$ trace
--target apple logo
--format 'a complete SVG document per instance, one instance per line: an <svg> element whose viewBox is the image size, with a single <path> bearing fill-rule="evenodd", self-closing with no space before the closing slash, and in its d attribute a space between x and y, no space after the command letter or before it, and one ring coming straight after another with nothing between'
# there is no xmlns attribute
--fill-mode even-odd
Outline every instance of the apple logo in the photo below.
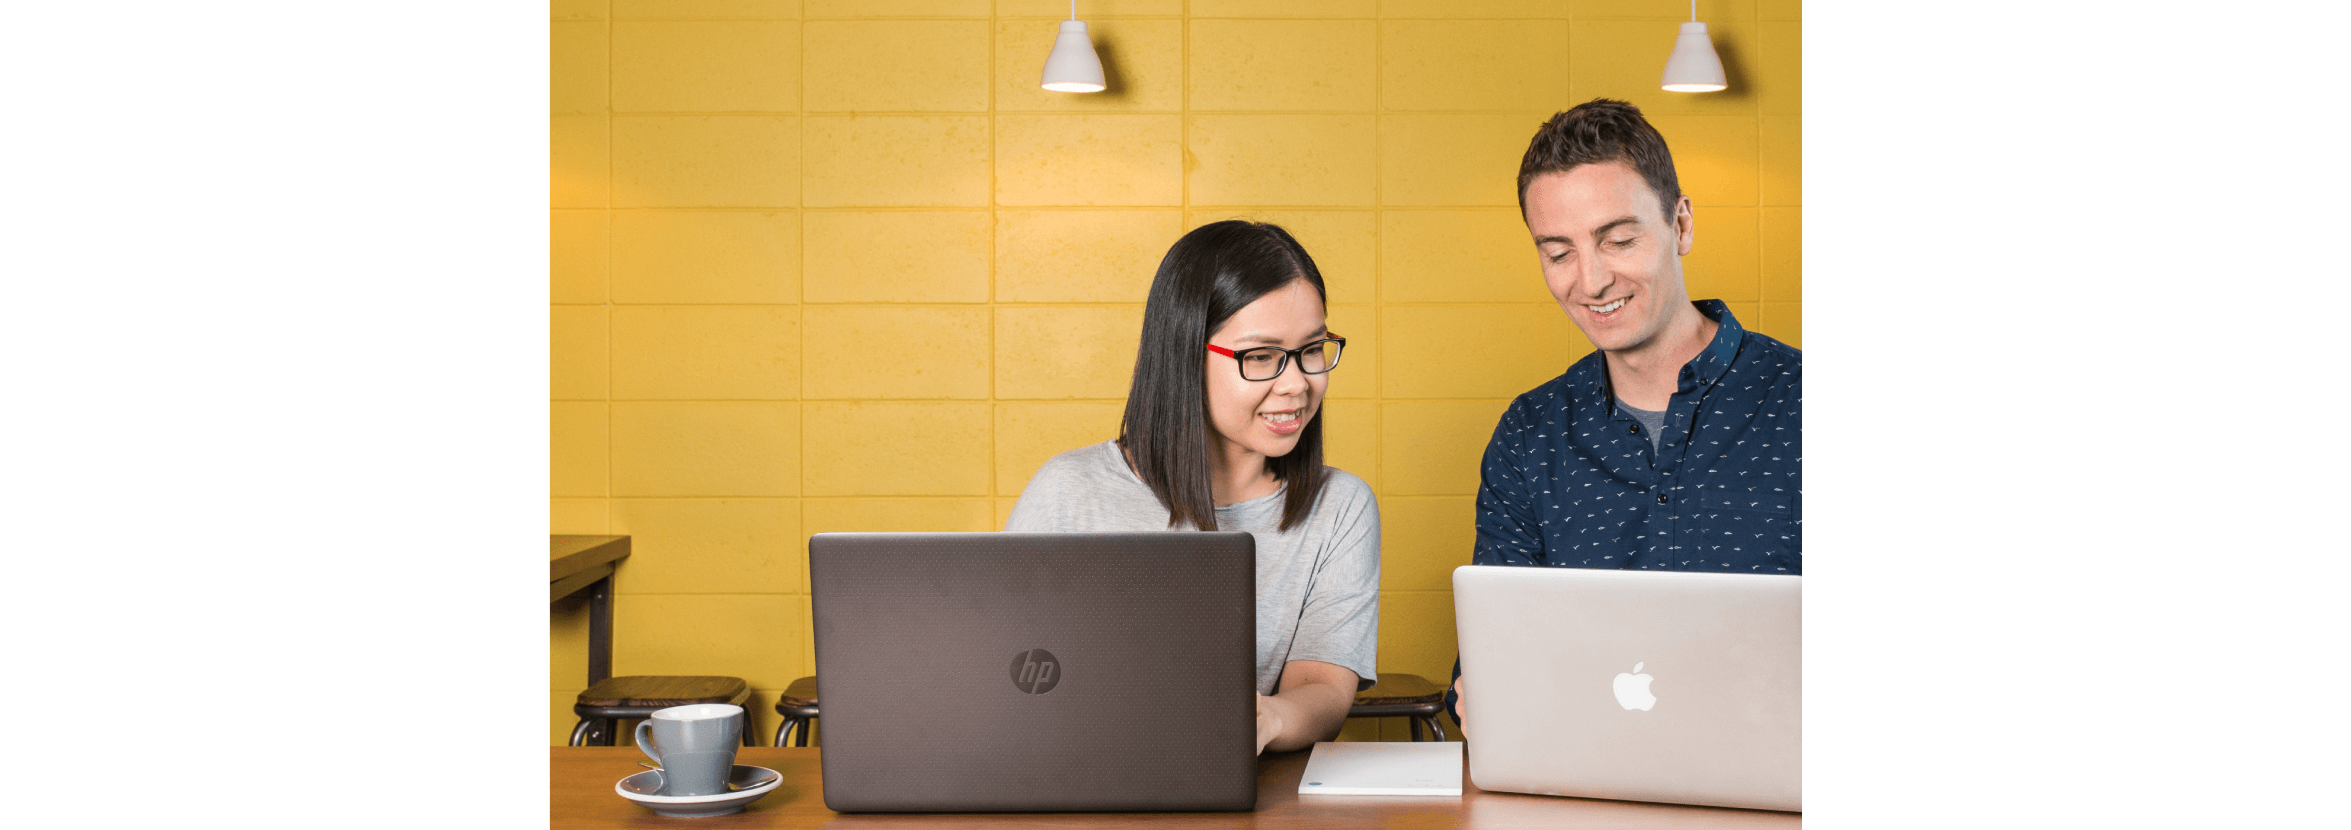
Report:
<svg viewBox="0 0 2351 830"><path fill-rule="evenodd" d="M1624 709L1649 711L1656 701L1656 697L1650 692L1649 685L1654 678L1650 675L1641 672L1645 662L1635 664L1632 673L1619 673L1614 677L1613 690L1616 699Z"/></svg>

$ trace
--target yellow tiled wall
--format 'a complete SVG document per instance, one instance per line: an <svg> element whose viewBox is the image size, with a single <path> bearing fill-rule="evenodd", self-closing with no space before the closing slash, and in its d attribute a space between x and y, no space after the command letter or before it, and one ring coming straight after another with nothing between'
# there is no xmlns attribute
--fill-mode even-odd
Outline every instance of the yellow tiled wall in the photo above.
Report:
<svg viewBox="0 0 2351 830"><path fill-rule="evenodd" d="M1282 223L1315 255L1330 287L1332 327L1352 343L1325 410L1331 463L1370 480L1383 504L1385 539L1379 668L1443 679L1454 655L1449 570L1469 560L1477 459L1508 399L1561 372L1590 347L1546 294L1512 194L1517 161L1534 129L1553 112L1599 95L1633 100L1666 135L1696 210L1697 247L1685 263L1692 296L1722 298L1749 327L1801 346L1799 20L1796 0L1700 0L1733 89L1695 96L1656 89L1686 3L1657 0L1082 0L1113 89L1092 96L1041 91L1036 79L1067 4L1058 0L556 0L552 25L552 532L632 535L636 552L618 575L616 670L620 673L742 675L758 690L753 722L767 735L776 691L813 670L804 540L810 532L995 530L1035 468L1053 453L1114 437L1147 287L1159 256L1188 227L1234 216ZM562 743L584 678L584 618L576 602L554 609L551 644L551 736Z"/></svg>

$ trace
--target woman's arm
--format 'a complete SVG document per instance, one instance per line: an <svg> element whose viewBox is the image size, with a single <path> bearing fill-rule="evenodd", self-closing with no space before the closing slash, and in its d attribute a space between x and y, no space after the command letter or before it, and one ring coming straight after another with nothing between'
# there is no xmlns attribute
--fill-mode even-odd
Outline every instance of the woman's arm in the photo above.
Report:
<svg viewBox="0 0 2351 830"><path fill-rule="evenodd" d="M1353 671L1333 664L1311 660L1293 660L1285 663L1277 695L1257 695L1257 751L1295 751L1335 737L1343 725L1358 685L1358 677Z"/></svg>

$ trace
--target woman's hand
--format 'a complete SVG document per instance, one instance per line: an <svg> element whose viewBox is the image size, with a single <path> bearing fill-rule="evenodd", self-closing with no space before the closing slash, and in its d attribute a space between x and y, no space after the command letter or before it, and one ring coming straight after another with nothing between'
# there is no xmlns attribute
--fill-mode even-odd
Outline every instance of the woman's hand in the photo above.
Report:
<svg viewBox="0 0 2351 830"><path fill-rule="evenodd" d="M1273 698L1263 694L1256 694L1256 746L1258 754L1262 754L1268 745L1280 735L1286 722L1281 711L1284 706Z"/></svg>
<svg viewBox="0 0 2351 830"><path fill-rule="evenodd" d="M1311 748L1314 743L1334 739L1343 725L1359 681L1352 671L1332 664L1309 660L1293 660L1286 664L1275 696L1257 695L1257 731L1259 754L1269 751L1295 751Z"/></svg>

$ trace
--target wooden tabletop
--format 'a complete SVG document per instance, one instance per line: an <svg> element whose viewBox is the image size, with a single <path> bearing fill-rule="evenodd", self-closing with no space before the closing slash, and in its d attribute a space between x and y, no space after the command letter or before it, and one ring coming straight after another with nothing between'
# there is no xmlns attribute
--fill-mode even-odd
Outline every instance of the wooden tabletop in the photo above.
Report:
<svg viewBox="0 0 2351 830"><path fill-rule="evenodd" d="M714 818L667 818L630 803L613 791L618 779L644 770L636 764L645 757L634 747L552 747L550 768L551 830L675 827L710 828L855 828L885 830L983 825L1000 827L1185 828L1479 828L1575 826L1631 830L1650 828L1795 828L1801 826L1801 814L1607 801L1484 792L1464 779L1463 797L1349 796L1299 796L1296 792L1309 752L1269 754L1259 761L1259 795L1256 810L1244 813L840 814L824 807L820 776L820 748L762 747L740 749L737 762L778 770L783 784L742 813Z"/></svg>
<svg viewBox="0 0 2351 830"><path fill-rule="evenodd" d="M591 535L551 535L551 582L557 582L586 570L615 561L629 555L629 536Z"/></svg>

